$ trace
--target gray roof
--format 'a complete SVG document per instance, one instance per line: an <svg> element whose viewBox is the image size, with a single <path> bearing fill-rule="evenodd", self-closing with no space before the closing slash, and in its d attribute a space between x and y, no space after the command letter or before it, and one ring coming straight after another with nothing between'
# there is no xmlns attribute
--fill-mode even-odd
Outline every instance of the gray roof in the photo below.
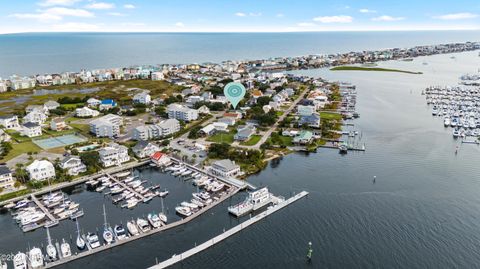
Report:
<svg viewBox="0 0 480 269"><path fill-rule="evenodd" d="M0 116L0 119L9 119L16 116L17 115L10 114L8 115L4 115Z"/></svg>
<svg viewBox="0 0 480 269"><path fill-rule="evenodd" d="M150 143L148 141L140 140L132 149L133 151L137 151L142 150L147 147Z"/></svg>
<svg viewBox="0 0 480 269"><path fill-rule="evenodd" d="M222 168L227 171L229 171L238 168L239 166L237 165L232 161L228 159L222 159L224 160L220 160L213 163L213 165L218 166Z"/></svg>
<svg viewBox="0 0 480 269"><path fill-rule="evenodd" d="M36 123L31 122L27 122L23 124L24 127L31 128L37 127L40 126Z"/></svg>
<svg viewBox="0 0 480 269"><path fill-rule="evenodd" d="M8 167L4 165L0 165L0 175L10 174L11 172L11 171Z"/></svg>

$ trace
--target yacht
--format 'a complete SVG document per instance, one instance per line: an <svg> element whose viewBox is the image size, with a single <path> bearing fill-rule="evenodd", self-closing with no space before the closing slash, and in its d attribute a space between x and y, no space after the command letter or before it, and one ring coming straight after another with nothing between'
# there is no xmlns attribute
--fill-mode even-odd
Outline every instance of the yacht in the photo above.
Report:
<svg viewBox="0 0 480 269"><path fill-rule="evenodd" d="M130 175L132 173L129 171L124 171L126 172L121 172L114 175L118 178L126 177Z"/></svg>
<svg viewBox="0 0 480 269"><path fill-rule="evenodd" d="M14 209L19 209L23 207L25 207L29 204L29 200L25 199L24 200L18 201L15 206Z"/></svg>
<svg viewBox="0 0 480 269"><path fill-rule="evenodd" d="M19 252L14 256L13 261L13 263L14 269L27 269L28 265L27 264L27 257L25 253Z"/></svg>
<svg viewBox="0 0 480 269"><path fill-rule="evenodd" d="M95 233L88 233L86 237L86 240L91 249L93 249L101 246L100 241L99 243L98 235Z"/></svg>
<svg viewBox="0 0 480 269"><path fill-rule="evenodd" d="M147 220L141 218L137 218L137 222L136 220L137 225L141 232L145 233L149 231L150 231L151 228Z"/></svg>
<svg viewBox="0 0 480 269"><path fill-rule="evenodd" d="M103 192L103 191L106 187L107 186L103 185L98 187L94 190L97 192Z"/></svg>
<svg viewBox="0 0 480 269"><path fill-rule="evenodd" d="M190 209L194 210L198 209L198 205L197 205L193 203L185 202L185 201L181 203L181 206L190 208Z"/></svg>
<svg viewBox="0 0 480 269"><path fill-rule="evenodd" d="M71 256L72 255L71 250L70 244L65 241L65 239L62 239L62 244L61 242L60 249L62 258L66 258Z"/></svg>
<svg viewBox="0 0 480 269"><path fill-rule="evenodd" d="M34 212L34 213L24 216L20 221L21 225L24 226L29 224L38 222L38 221L42 220L47 216L42 212Z"/></svg>
<svg viewBox="0 0 480 269"><path fill-rule="evenodd" d="M191 215L192 213L189 207L179 206L178 205L175 209L177 213L185 217L187 217Z"/></svg>
<svg viewBox="0 0 480 269"><path fill-rule="evenodd" d="M38 268L43 267L44 263L43 255L41 249L36 247L34 247L29 251L29 255L28 259L30 263L30 268L34 269Z"/></svg>
<svg viewBox="0 0 480 269"><path fill-rule="evenodd" d="M244 201L236 205L228 207L228 212L238 217L261 208L271 203L272 201L272 196L267 187L265 187L253 192L250 192Z"/></svg>
<svg viewBox="0 0 480 269"><path fill-rule="evenodd" d="M120 224L115 226L114 229L115 236L117 240L122 240L127 238L126 232L122 225Z"/></svg>
<svg viewBox="0 0 480 269"><path fill-rule="evenodd" d="M149 213L147 216L148 221L153 228L157 228L161 227L162 223L158 215L154 213Z"/></svg>
<svg viewBox="0 0 480 269"><path fill-rule="evenodd" d="M191 203L197 205L198 207L202 207L206 205L197 199L193 198L192 200L191 198Z"/></svg>
<svg viewBox="0 0 480 269"><path fill-rule="evenodd" d="M168 195L169 193L166 189L165 191L159 192L158 193L159 198L160 197L164 197Z"/></svg>
<svg viewBox="0 0 480 269"><path fill-rule="evenodd" d="M128 231L130 234L130 235L134 236L139 235L139 231L136 224L134 220L127 222L127 227Z"/></svg>

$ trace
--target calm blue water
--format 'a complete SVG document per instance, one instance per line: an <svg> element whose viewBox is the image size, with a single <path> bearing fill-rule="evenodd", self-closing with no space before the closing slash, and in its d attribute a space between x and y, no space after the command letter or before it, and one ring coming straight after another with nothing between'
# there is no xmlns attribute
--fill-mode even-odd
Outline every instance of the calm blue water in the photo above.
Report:
<svg viewBox="0 0 480 269"><path fill-rule="evenodd" d="M168 33L161 34L157 33L146 34L134 33L130 34L120 33L103 34L95 33L83 33L67 34L63 33L43 34L22 34L0 35L0 77L6 77L14 74L25 75L71 71L77 71L84 69L119 67L141 64L148 64L210 62L219 62L232 59L262 59L270 57L331 53L420 45L454 42L476 41L480 40L480 31L430 31L428 32L332 32L310 33Z"/></svg>

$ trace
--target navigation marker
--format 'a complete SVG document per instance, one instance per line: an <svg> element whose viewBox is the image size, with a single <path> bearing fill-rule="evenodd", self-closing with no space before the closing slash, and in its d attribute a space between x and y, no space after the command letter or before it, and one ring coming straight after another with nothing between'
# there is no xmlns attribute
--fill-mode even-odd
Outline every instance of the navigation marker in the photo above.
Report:
<svg viewBox="0 0 480 269"><path fill-rule="evenodd" d="M229 82L224 88L224 94L228 100L229 100L233 107L235 109L238 104L243 98L245 96L246 90L244 86L240 83L234 82Z"/></svg>

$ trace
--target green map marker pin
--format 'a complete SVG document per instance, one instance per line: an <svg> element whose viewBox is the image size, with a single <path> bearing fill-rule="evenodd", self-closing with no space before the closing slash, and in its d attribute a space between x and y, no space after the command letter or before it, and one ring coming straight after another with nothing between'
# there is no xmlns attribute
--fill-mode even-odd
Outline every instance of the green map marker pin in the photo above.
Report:
<svg viewBox="0 0 480 269"><path fill-rule="evenodd" d="M246 90L244 86L240 83L234 82L232 82L227 84L224 88L224 94L228 100L229 100L233 107L235 109L238 104L243 98L245 96Z"/></svg>

